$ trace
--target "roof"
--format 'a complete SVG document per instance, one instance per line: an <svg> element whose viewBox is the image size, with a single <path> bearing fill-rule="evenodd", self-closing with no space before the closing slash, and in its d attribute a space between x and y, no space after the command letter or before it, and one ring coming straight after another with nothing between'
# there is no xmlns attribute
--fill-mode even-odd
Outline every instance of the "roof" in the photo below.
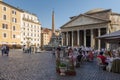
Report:
<svg viewBox="0 0 120 80"><path fill-rule="evenodd" d="M113 32L109 34L101 35L103 36L98 37L99 39L104 38L108 39L113 38L120 38L120 30Z"/></svg>
<svg viewBox="0 0 120 80"><path fill-rule="evenodd" d="M73 16L70 21L69 21L60 27L61 28L62 28L66 25L75 20L81 16L85 16L91 18L103 21L104 22L109 22L111 20L102 19L98 17L94 17L88 14L98 13L99 12L111 11L111 9L107 9L97 8L98 9L94 9L87 12L83 14L79 14L78 16Z"/></svg>
<svg viewBox="0 0 120 80"><path fill-rule="evenodd" d="M95 8L97 9L93 9L86 12L85 14L95 13L98 12L105 11L105 9L101 8Z"/></svg>
<svg viewBox="0 0 120 80"><path fill-rule="evenodd" d="M72 19L66 23L62 26L60 27L62 28L66 25L75 20L81 16L89 17L90 18L102 21L104 23L105 22L109 22L110 20L101 19L97 17L94 17L89 15L83 14L81 14L77 16Z"/></svg>
<svg viewBox="0 0 120 80"><path fill-rule="evenodd" d="M23 12L23 10L17 7L15 7L2 1L0 1L0 3L1 3L5 5L13 8L22 12Z"/></svg>

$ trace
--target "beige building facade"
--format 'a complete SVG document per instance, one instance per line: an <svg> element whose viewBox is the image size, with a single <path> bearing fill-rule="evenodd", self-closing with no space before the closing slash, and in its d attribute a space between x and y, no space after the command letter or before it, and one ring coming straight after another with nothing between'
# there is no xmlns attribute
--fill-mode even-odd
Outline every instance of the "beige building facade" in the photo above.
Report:
<svg viewBox="0 0 120 80"><path fill-rule="evenodd" d="M20 31L21 27L20 29L21 25L21 16L22 10L19 9L8 4L3 2L4 1L0 1L0 45L4 44L15 45L20 45L21 44L20 35Z"/></svg>
<svg viewBox="0 0 120 80"><path fill-rule="evenodd" d="M5 1L0 1L0 45L5 44L7 44L12 47L14 46L18 46L21 47L23 45L35 45L36 47L40 47L41 45L41 24L38 18L35 14L29 12L15 7L4 2Z"/></svg>
<svg viewBox="0 0 120 80"><path fill-rule="evenodd" d="M41 44L42 46L49 45L52 35L52 29L44 28L42 28L41 35ZM54 32L57 38L60 34L60 30L55 30L55 32Z"/></svg>
<svg viewBox="0 0 120 80"><path fill-rule="evenodd" d="M112 12L112 10L110 9L94 9L92 10L91 10L83 14L81 14L77 16L71 17L71 20L62 26L61 27L61 31L63 35L63 45L66 46L82 46L91 47L95 49L108 48L109 48L109 44L105 43L106 42L102 40L98 40L97 37L98 37L105 34L110 33L115 31L120 30L120 14Z"/></svg>
<svg viewBox="0 0 120 80"><path fill-rule="evenodd" d="M52 36L52 30L47 28L42 28L42 31L41 38L42 36L41 41L42 46L47 45L48 45Z"/></svg>

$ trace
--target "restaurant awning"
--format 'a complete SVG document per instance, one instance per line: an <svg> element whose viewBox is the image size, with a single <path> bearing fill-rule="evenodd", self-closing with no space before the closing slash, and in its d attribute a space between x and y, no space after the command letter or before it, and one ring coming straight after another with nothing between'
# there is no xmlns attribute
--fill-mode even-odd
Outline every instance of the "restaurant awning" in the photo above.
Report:
<svg viewBox="0 0 120 80"><path fill-rule="evenodd" d="M120 30L113 32L109 34L101 35L103 36L98 37L98 39L120 39Z"/></svg>

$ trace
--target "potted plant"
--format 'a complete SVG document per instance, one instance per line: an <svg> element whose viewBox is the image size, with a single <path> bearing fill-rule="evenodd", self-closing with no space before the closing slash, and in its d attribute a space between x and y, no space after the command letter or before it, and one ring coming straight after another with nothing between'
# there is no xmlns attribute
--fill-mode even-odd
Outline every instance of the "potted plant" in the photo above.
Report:
<svg viewBox="0 0 120 80"><path fill-rule="evenodd" d="M75 75L76 75L76 73L74 65L72 59L71 62L70 62L68 70L66 72L67 75L72 75L70 76Z"/></svg>
<svg viewBox="0 0 120 80"><path fill-rule="evenodd" d="M60 63L59 67L60 71L60 75L65 75L66 69L66 64L64 63Z"/></svg>

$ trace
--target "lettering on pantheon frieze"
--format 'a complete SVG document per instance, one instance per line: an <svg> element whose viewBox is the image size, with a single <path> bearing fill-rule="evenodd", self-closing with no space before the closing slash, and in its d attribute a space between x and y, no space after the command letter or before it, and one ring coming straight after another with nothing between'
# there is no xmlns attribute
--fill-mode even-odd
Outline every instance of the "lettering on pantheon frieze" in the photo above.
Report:
<svg viewBox="0 0 120 80"><path fill-rule="evenodd" d="M94 24L96 25L92 25L80 26L75 26L62 29L62 31L67 31L78 30L89 29L100 28L104 28L109 26L106 24Z"/></svg>

